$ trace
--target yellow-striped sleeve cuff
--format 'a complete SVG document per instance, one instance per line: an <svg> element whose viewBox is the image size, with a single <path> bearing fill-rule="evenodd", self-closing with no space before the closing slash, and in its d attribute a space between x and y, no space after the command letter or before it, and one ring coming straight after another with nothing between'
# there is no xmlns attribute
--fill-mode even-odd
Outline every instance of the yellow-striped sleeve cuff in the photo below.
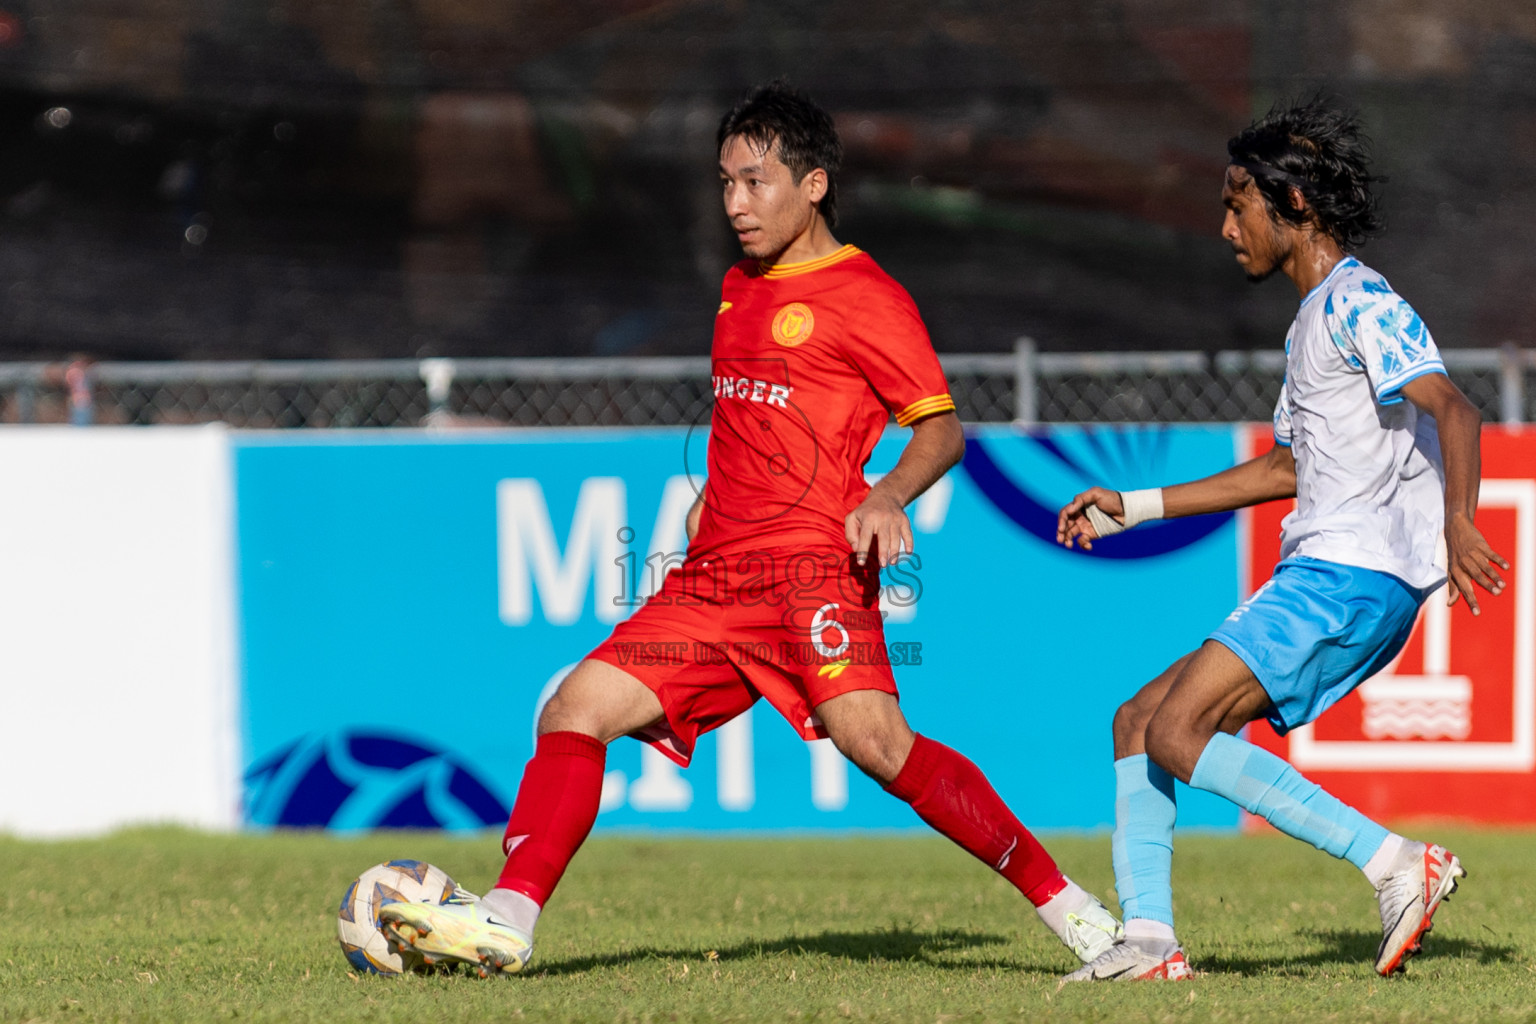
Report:
<svg viewBox="0 0 1536 1024"><path fill-rule="evenodd" d="M905 427L920 419L933 415L954 410L955 404L951 396L946 393L921 399L910 404L896 413L896 421L899 426Z"/></svg>

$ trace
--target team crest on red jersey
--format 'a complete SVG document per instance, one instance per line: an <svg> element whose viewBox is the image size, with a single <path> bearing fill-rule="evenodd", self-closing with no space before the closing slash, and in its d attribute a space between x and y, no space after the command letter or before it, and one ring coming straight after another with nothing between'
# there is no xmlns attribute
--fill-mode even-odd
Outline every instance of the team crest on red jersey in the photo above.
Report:
<svg viewBox="0 0 1536 1024"><path fill-rule="evenodd" d="M813 313L806 305L796 302L782 307L776 314L772 322L772 332L775 342L786 347L796 347L809 339L814 329L815 321Z"/></svg>

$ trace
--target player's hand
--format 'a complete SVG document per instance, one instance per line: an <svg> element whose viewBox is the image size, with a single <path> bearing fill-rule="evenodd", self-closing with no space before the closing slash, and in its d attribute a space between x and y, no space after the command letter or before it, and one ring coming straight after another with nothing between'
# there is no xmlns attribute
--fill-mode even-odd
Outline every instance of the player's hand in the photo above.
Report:
<svg viewBox="0 0 1536 1024"><path fill-rule="evenodd" d="M1087 516L1086 508L1091 505L1120 522L1124 522L1124 508L1120 492L1099 487L1094 487L1079 494L1067 505L1060 510L1058 518L1057 541L1069 549L1075 544L1085 550L1092 550L1092 541L1100 537Z"/></svg>
<svg viewBox="0 0 1536 1024"><path fill-rule="evenodd" d="M1458 515L1447 520L1445 533L1447 546L1449 583L1447 605L1454 605L1459 596L1464 597L1472 613L1479 616L1480 610L1475 594L1473 582L1494 595L1500 594L1506 585L1496 567L1509 571L1510 565L1505 559L1493 551L1479 530L1466 517Z"/></svg>
<svg viewBox="0 0 1536 1024"><path fill-rule="evenodd" d="M911 553L914 548L912 529L904 508L898 501L871 491L864 501L849 514L845 521L845 534L859 565L865 565L872 544L877 546L880 566L885 568L902 552Z"/></svg>
<svg viewBox="0 0 1536 1024"><path fill-rule="evenodd" d="M685 532L688 544L692 544L699 530L703 504L703 495L702 490L698 497L690 507L685 518Z"/></svg>

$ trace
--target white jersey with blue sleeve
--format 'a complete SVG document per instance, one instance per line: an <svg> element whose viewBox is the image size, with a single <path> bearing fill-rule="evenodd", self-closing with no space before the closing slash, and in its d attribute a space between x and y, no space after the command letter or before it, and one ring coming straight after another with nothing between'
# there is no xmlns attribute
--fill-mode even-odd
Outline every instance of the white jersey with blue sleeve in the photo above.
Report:
<svg viewBox="0 0 1536 1024"><path fill-rule="evenodd" d="M1445 372L1438 349L1419 316L1380 275L1348 256L1304 298L1286 340L1286 374L1274 417L1275 441L1292 448L1297 470L1297 508L1282 523L1281 557L1305 556L1389 573L1420 589L1429 589L1445 581L1445 571L1434 563L1444 518L1444 474L1434 420L1403 399L1400 389L1419 375Z"/></svg>

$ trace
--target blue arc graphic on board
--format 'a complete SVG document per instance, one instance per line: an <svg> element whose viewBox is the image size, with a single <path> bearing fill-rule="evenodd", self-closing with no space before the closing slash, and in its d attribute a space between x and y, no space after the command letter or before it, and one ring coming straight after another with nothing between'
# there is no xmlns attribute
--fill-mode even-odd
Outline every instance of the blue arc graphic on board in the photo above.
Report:
<svg viewBox="0 0 1536 1024"><path fill-rule="evenodd" d="M503 823L509 811L489 787L451 752L395 736L375 732L341 729L325 733L303 736L264 756L246 771L247 818L251 825L343 829L401 828L420 829L478 829Z"/></svg>
<svg viewBox="0 0 1536 1024"><path fill-rule="evenodd" d="M1058 508L1049 507L1034 499L1010 479L988 452L979 438L968 435L962 468L991 504L1028 533L1049 544L1055 545ZM1095 543L1093 549L1082 553L1091 557L1133 560L1160 556L1198 543L1231 521L1233 513L1225 513L1155 522ZM1037 446L1087 479L1090 475L1086 468L1048 437L1026 436L1022 439Z"/></svg>

